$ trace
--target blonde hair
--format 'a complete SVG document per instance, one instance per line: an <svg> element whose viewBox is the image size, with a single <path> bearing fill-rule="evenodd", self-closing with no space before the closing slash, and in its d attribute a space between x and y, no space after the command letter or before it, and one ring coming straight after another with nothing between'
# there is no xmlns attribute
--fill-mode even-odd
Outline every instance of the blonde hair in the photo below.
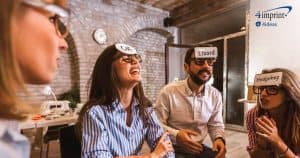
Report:
<svg viewBox="0 0 300 158"><path fill-rule="evenodd" d="M26 105L17 95L17 90L25 90L24 85L24 81L22 77L18 63L16 59L15 54L12 49L12 41L11 28L12 20L16 15L20 9L21 4L21 0L0 0L0 35L1 35L0 40L0 118L9 119L24 119L23 113L27 111ZM64 7L66 4L66 0L54 0L53 3Z"/></svg>
<svg viewBox="0 0 300 158"><path fill-rule="evenodd" d="M22 104L22 103L16 94L16 87L23 89L23 80L21 76L18 64L15 57L15 53L12 52L11 26L12 17L14 16L16 8L21 2L14 0L5 0L0 2L0 32L1 36L0 43L0 101L1 99L0 106L0 118L15 119L21 119L23 115L19 114L20 110L18 110L17 105Z"/></svg>

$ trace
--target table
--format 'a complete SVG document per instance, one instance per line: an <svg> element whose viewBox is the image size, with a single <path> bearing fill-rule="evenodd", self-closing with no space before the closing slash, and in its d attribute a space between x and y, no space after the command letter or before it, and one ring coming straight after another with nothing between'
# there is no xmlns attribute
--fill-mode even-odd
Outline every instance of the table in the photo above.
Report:
<svg viewBox="0 0 300 158"><path fill-rule="evenodd" d="M72 115L67 115L56 118L55 119L47 120L43 118L39 120L32 120L32 116L29 116L27 120L23 121L20 122L19 127L21 130L26 129L34 128L38 128L54 126L66 124L75 124L77 122L78 116L77 114L70 114Z"/></svg>

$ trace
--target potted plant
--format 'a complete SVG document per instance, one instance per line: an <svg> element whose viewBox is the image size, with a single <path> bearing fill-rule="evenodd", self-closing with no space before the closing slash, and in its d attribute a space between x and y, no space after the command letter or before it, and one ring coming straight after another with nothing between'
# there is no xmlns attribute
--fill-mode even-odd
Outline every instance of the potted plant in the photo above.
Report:
<svg viewBox="0 0 300 158"><path fill-rule="evenodd" d="M74 88L64 93L59 96L59 100L67 100L71 102L69 104L70 108L75 109L77 107L77 103L80 103L80 95L79 88Z"/></svg>

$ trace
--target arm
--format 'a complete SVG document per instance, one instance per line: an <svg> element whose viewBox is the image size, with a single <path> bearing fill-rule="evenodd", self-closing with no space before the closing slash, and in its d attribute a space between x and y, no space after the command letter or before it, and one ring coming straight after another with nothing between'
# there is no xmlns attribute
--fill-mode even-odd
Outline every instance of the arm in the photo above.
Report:
<svg viewBox="0 0 300 158"><path fill-rule="evenodd" d="M159 156L157 155L162 155L168 158L172 158L175 157L173 150L174 150L171 142L169 137L165 132L165 135L163 129L160 125L160 123L155 113L152 108L149 108L148 114L149 118L147 122L147 127L148 129L146 138L148 143L150 147L152 152L152 156L155 157L154 155Z"/></svg>
<svg viewBox="0 0 300 158"><path fill-rule="evenodd" d="M184 151L188 153L195 154L200 153L201 150L202 152L202 146L199 142L195 142L191 139L191 135L198 135L196 132L186 129L177 130L167 125L167 121L169 118L170 113L171 109L171 101L169 92L164 88L163 88L159 95L156 103L155 106L156 113L163 127L170 135L170 137L173 143L181 147Z"/></svg>
<svg viewBox="0 0 300 158"><path fill-rule="evenodd" d="M91 157L96 158L103 158L103 157L107 158L111 158L113 157L109 150L108 145L108 138L105 127L104 128L103 118L104 118L103 114L95 109L92 109L86 113L83 118L82 127L82 157L85 158Z"/></svg>
<svg viewBox="0 0 300 158"><path fill-rule="evenodd" d="M165 131L167 131L170 135L172 141L175 142L176 142L176 137L179 131L179 130L173 128L167 125L167 121L169 117L170 109L170 102L169 97L166 91L165 92L165 88L163 88L160 93L157 99L155 106L155 111L159 119L161 124Z"/></svg>
<svg viewBox="0 0 300 158"><path fill-rule="evenodd" d="M256 109L255 107L253 108L247 112L246 119L246 127L248 131L248 136L249 146L247 146L247 150L251 158L266 157L273 157L272 154L274 154L270 150L263 148L265 145L257 145L262 143L264 144L265 141L260 138L259 139L256 134L255 121L256 117L257 119Z"/></svg>
<svg viewBox="0 0 300 158"><path fill-rule="evenodd" d="M215 105L211 105L215 107L214 108L211 116L208 121L208 132L212 140L214 140L219 137L223 138L224 140L224 126L222 114L223 107L222 102L222 98L220 93L217 93L217 94L213 100L215 100Z"/></svg>
<svg viewBox="0 0 300 158"><path fill-rule="evenodd" d="M214 150L218 150L218 155L215 157L220 158L225 157L226 150L225 143L224 130L224 126L222 114L223 107L222 106L222 98L220 93L217 93L216 97L214 99L216 102L215 106L214 104L214 109L210 118L208 121L208 131L212 141L213 140L214 140L212 149Z"/></svg>
<svg viewBox="0 0 300 158"><path fill-rule="evenodd" d="M155 113L152 108L148 108L147 111L148 117L149 117L146 124L147 133L146 134L146 140L151 149L152 152L149 154L141 156L120 156L115 158L160 158L165 157L170 158L174 158L175 156L173 152L173 147L171 141L170 141L168 136L166 132L165 134L159 123L159 121L155 114Z"/></svg>
<svg viewBox="0 0 300 158"><path fill-rule="evenodd" d="M167 134L169 133L164 133L160 138L157 143L157 145L152 153L142 156L119 156L115 158L160 158L164 157L171 158L175 158L175 157L174 153L170 154L169 152L166 156L166 153L169 151L173 151L172 143L169 141L165 141L166 138L167 140Z"/></svg>
<svg viewBox="0 0 300 158"><path fill-rule="evenodd" d="M249 146L247 146L247 149L248 151L253 149L256 143L255 124L254 126L255 122L254 121L256 117L256 111L255 109L257 108L253 108L247 112L246 117L246 127L248 131L248 138Z"/></svg>

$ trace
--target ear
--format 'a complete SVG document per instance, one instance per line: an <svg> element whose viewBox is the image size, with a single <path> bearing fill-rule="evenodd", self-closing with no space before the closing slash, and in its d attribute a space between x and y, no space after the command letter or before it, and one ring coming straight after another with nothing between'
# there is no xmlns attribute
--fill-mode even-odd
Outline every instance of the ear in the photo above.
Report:
<svg viewBox="0 0 300 158"><path fill-rule="evenodd" d="M184 68L185 72L187 72L188 74L189 69L189 65L185 63L184 64Z"/></svg>

